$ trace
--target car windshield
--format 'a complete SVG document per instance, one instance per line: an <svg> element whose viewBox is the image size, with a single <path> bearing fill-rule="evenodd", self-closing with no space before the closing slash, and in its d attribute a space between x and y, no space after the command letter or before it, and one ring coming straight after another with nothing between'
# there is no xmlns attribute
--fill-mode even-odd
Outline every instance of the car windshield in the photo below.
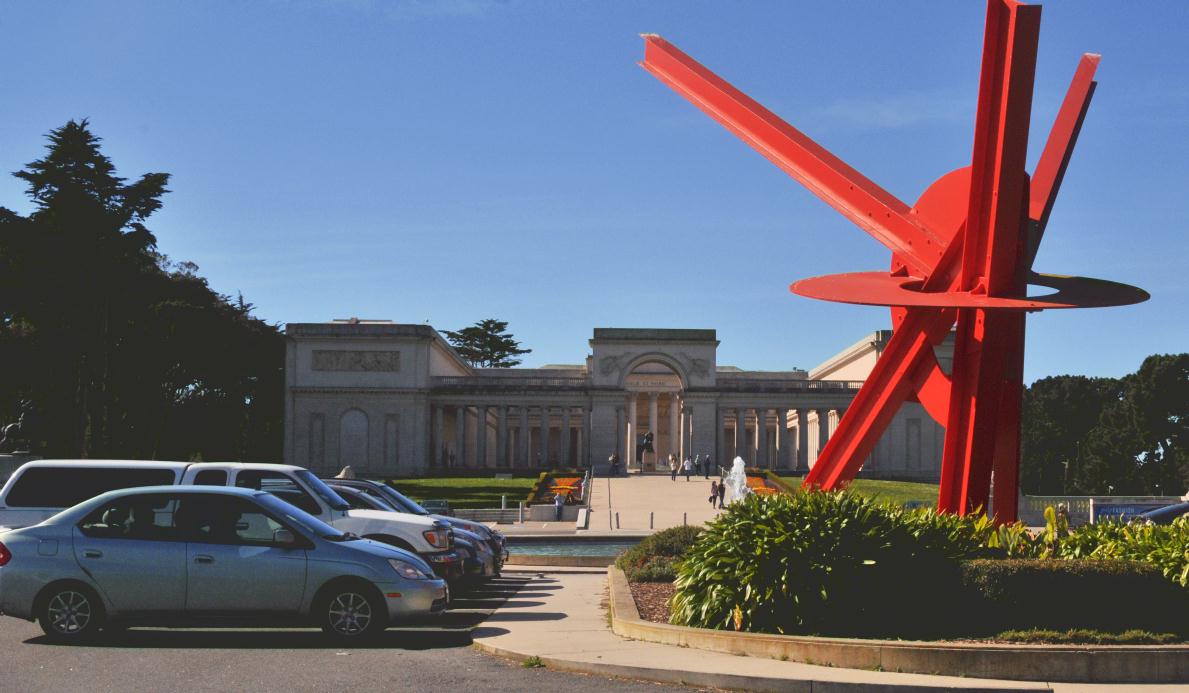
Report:
<svg viewBox="0 0 1189 693"><path fill-rule="evenodd" d="M429 515L430 512L411 499L385 484L380 487L380 491L388 499L406 512L419 515Z"/></svg>
<svg viewBox="0 0 1189 693"><path fill-rule="evenodd" d="M344 533L328 524L284 501L268 493L262 493L254 496L255 501L277 516L297 526L309 534L333 541L347 541L358 537L348 533Z"/></svg>
<svg viewBox="0 0 1189 693"><path fill-rule="evenodd" d="M303 469L296 472L296 476L304 482L309 489L316 494L330 507L335 510L342 511L348 510L350 506L345 500L310 471Z"/></svg>

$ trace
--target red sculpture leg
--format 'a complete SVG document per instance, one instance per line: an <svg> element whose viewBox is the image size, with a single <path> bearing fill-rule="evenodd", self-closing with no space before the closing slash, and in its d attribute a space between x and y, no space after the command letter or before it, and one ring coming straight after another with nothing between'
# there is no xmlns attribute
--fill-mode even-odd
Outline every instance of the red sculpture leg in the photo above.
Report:
<svg viewBox="0 0 1189 693"><path fill-rule="evenodd" d="M1018 518L1020 447L1020 424L1022 420L1023 375L1025 336L1025 312L1010 312L1003 315L1004 340L1006 347L1003 354L1005 372L1001 389L999 409L1001 420L1013 423L1002 429L1001 437L996 444L993 466L993 494L991 508L996 522L1013 522Z"/></svg>
<svg viewBox="0 0 1189 693"><path fill-rule="evenodd" d="M1038 7L992 2L988 6L987 23L971 173L970 198L958 289L993 296L1023 296L1024 275L1019 263L1024 246L1028 177L1024 168L1040 15ZM955 346L951 400L943 454L938 509L962 514L987 507L996 445L1005 427L1018 427L1020 422L1001 419L999 410L1005 345L999 311L963 310L959 314Z"/></svg>
<svg viewBox="0 0 1189 693"><path fill-rule="evenodd" d="M910 311L892 338L859 392L803 482L804 486L831 490L843 487L853 479L903 402L920 387L936 362L933 353L933 346L942 340L953 321L953 311L937 309L915 309Z"/></svg>

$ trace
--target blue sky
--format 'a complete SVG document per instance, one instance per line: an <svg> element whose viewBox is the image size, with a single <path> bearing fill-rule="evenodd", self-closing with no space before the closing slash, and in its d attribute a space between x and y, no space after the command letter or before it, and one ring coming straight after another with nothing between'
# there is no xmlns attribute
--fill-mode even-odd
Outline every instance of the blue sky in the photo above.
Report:
<svg viewBox="0 0 1189 693"><path fill-rule="evenodd" d="M640 32L660 33L910 204L941 174L969 163L985 5L980 2L590 2L309 0L236 2L0 2L0 55L4 101L0 111L0 170L13 171L40 156L44 133L71 118L87 117L124 176L160 170L174 174L165 206L151 221L163 253L195 263L218 291L244 294L265 320L281 323L358 316L457 328L489 316L506 320L530 353L524 365L581 362L593 326L717 328L720 363L756 369L808 368L889 321L886 310L812 301L789 294L790 281L819 274L886 268L887 251L636 65L643 53ZM1103 53L1098 89L1036 264L1041 271L1102 277L1144 286L1153 300L1132 308L1046 312L1029 318L1026 380L1062 373L1118 375L1134 370L1146 354L1189 350L1189 52L1189 3L1044 2L1029 165L1036 159L1081 52ZM2 176L0 205L28 211L20 181Z"/></svg>

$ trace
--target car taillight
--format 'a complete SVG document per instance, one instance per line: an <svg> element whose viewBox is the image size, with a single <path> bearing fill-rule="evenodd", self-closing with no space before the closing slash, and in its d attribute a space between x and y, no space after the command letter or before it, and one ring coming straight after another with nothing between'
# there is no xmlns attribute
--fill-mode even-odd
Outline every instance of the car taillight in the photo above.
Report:
<svg viewBox="0 0 1189 693"><path fill-rule="evenodd" d="M12 555L11 551L2 543L0 543L0 566L3 566L10 562Z"/></svg>

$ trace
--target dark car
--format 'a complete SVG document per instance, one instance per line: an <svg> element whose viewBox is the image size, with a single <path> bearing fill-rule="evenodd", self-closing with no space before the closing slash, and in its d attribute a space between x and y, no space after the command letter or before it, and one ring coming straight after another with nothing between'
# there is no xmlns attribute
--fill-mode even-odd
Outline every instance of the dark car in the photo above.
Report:
<svg viewBox="0 0 1189 693"><path fill-rule="evenodd" d="M1178 518L1189 514L1189 502L1184 502L1148 511L1138 515L1135 519L1141 521L1145 521L1161 525L1170 524Z"/></svg>
<svg viewBox="0 0 1189 693"><path fill-rule="evenodd" d="M488 540L462 527L451 528L454 549L463 559L463 571L459 578L465 578L469 581L480 580L490 577L498 577L504 557L493 550ZM380 510L398 512L413 512L407 508L397 504L388 496L377 492L367 485L348 486L341 480L329 480L328 485L338 493L354 508Z"/></svg>
<svg viewBox="0 0 1189 693"><path fill-rule="evenodd" d="M492 551L501 563L507 560L506 538L502 533L481 523L454 517L437 514L401 493L391 486L378 481L359 479L328 479L326 482L354 489L362 493L381 498L400 511L422 516L430 516L437 520L446 522L456 529L466 530L478 536L487 542Z"/></svg>

